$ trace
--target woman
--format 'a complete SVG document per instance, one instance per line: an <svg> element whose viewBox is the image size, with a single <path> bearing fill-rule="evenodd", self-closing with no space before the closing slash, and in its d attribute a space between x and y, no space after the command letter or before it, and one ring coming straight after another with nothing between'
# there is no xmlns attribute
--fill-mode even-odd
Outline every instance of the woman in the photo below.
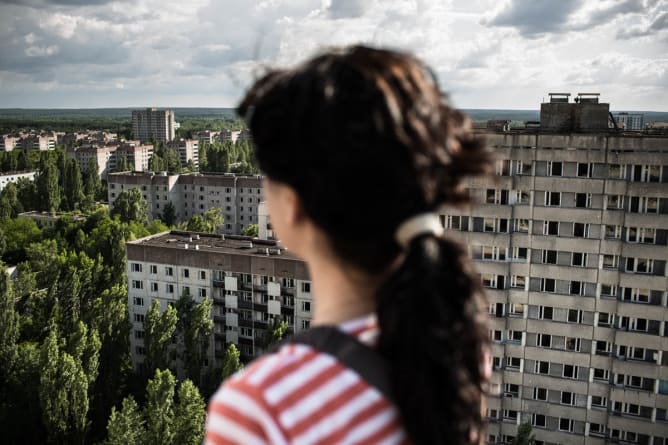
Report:
<svg viewBox="0 0 668 445"><path fill-rule="evenodd" d="M331 355L302 344L287 344L275 353L265 356L226 382L212 399L207 427L207 443L444 443L469 444L483 441L483 389L490 372L484 364L488 349L486 304L479 281L461 246L445 238L436 212L442 205L466 202L469 196L461 184L463 176L487 173L490 163L484 145L472 136L467 118L448 106L429 68L410 54L357 46L319 55L294 69L271 71L254 84L239 107L240 114L247 117L260 166L267 177L264 190L274 230L283 245L309 263L315 309L312 326L333 325L375 349L386 362L392 399Z"/></svg>

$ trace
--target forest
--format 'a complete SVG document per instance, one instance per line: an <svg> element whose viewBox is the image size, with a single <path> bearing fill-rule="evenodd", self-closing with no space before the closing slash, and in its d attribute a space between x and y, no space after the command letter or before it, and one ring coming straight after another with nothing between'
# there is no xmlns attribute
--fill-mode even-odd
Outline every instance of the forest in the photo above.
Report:
<svg viewBox="0 0 668 445"><path fill-rule="evenodd" d="M125 242L171 228L160 220L147 221L147 203L137 190L121 193L111 214L106 205L106 187L94 168L82 169L75 159L66 159L64 147L51 152L11 152L0 155L0 166L33 168L38 172L34 181L22 179L5 187L0 194L0 252L4 273L0 273L0 359L4 365L0 369L0 433L3 443L104 444L198 444L202 442L206 401L224 378L241 368L239 352L233 344L228 345L221 369L206 367L204 359L212 327L211 300L205 299L198 303L187 293L161 313L155 305L150 307L144 319L146 362L141 372L134 370L130 361L129 340L131 325L128 315ZM246 149L221 144L204 149L206 164L221 169L251 161ZM215 232L223 222L219 209L211 209L205 216L185 222L181 228ZM34 220L17 215L32 210L59 212L60 217L52 227L39 227ZM273 340L281 338L285 326L276 326ZM183 369L180 380L176 372L177 361Z"/></svg>

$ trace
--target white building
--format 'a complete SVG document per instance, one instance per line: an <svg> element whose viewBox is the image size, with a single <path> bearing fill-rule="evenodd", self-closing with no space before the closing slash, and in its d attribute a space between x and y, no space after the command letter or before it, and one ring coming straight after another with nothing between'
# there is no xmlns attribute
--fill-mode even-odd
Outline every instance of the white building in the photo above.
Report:
<svg viewBox="0 0 668 445"><path fill-rule="evenodd" d="M139 369L144 359L143 322L147 311L154 301L159 301L161 311L187 291L198 302L205 298L212 298L214 327L209 349L209 362L220 368L227 343L232 342L238 346L245 361L264 352L263 337L269 323L275 319L287 321L291 331L309 328L313 310L310 283L305 264L272 242L244 237L224 236L171 231L127 243L128 306L132 329L130 337L133 365Z"/></svg>
<svg viewBox="0 0 668 445"><path fill-rule="evenodd" d="M21 178L25 178L32 181L35 179L36 171L18 171L16 172L12 172L0 173L0 191L2 191L8 183L15 183Z"/></svg>
<svg viewBox="0 0 668 445"><path fill-rule="evenodd" d="M108 196L110 207L121 192L135 188L139 188L148 204L149 218L160 218L167 202L171 202L175 208L177 222L188 220L194 215L203 215L208 209L216 207L221 209L224 219L224 234L240 234L246 226L258 223L258 207L262 197L262 182L260 176L243 176L231 174L162 174L126 172L124 173L113 173L108 176Z"/></svg>

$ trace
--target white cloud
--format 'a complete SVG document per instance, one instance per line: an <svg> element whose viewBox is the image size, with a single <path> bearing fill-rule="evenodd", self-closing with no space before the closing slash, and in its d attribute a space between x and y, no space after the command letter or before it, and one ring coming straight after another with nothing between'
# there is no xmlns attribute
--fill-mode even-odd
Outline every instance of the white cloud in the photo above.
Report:
<svg viewBox="0 0 668 445"><path fill-rule="evenodd" d="M266 66L294 64L322 48L361 42L414 51L431 65L458 107L537 108L541 97L553 88L572 90L585 86L617 101L617 108L665 108L668 29L668 0L549 0L510 0L500 3L494 0L225 0L179 0L98 1L94 4L77 0L32 0L32 4L0 4L0 102L5 106L65 106L137 106L142 102L166 106L233 106L243 90Z"/></svg>

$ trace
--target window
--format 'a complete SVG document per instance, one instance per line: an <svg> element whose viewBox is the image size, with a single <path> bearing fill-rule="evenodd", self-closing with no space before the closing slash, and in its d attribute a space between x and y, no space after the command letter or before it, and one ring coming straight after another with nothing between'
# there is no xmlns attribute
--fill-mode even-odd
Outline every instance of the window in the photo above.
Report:
<svg viewBox="0 0 668 445"><path fill-rule="evenodd" d="M506 368L517 369L519 369L521 365L521 361L522 359L518 357L506 357Z"/></svg>
<svg viewBox="0 0 668 445"><path fill-rule="evenodd" d="M544 347L546 348L550 348L552 344L552 337L550 334L546 334L538 333L537 336L536 346Z"/></svg>
<svg viewBox="0 0 668 445"><path fill-rule="evenodd" d="M547 401L548 395L548 389L544 388L535 387L533 391L533 398L534 400Z"/></svg>
<svg viewBox="0 0 668 445"><path fill-rule="evenodd" d="M615 285L605 284L601 284L601 296L604 297L616 297L617 295L617 286Z"/></svg>
<svg viewBox="0 0 668 445"><path fill-rule="evenodd" d="M594 368L593 378L596 380L608 381L609 379L609 371L605 369L601 368Z"/></svg>
<svg viewBox="0 0 668 445"><path fill-rule="evenodd" d="M580 177L591 177L593 173L593 163L578 163L577 166L577 176Z"/></svg>
<svg viewBox="0 0 668 445"><path fill-rule="evenodd" d="M601 340L596 340L596 353L599 355L608 355L611 351L611 343L607 341Z"/></svg>
<svg viewBox="0 0 668 445"><path fill-rule="evenodd" d="M565 340L565 349L567 350L576 352L580 352L581 348L581 340L580 338L570 337L566 337Z"/></svg>
<svg viewBox="0 0 668 445"><path fill-rule="evenodd" d="M513 232L524 233L528 233L529 231L529 220L527 219L514 219L512 220L513 224Z"/></svg>
<svg viewBox="0 0 668 445"><path fill-rule="evenodd" d="M641 243L654 244L656 237L656 230L653 228L644 228L628 227L627 230L627 241L633 243Z"/></svg>
<svg viewBox="0 0 668 445"><path fill-rule="evenodd" d="M482 274L481 277L483 286L488 288L499 289L505 289L505 278L503 275L487 274Z"/></svg>
<svg viewBox="0 0 668 445"><path fill-rule="evenodd" d="M598 318L598 326L602 326L607 327L611 326L613 323L613 317L608 313L600 312Z"/></svg>
<svg viewBox="0 0 668 445"><path fill-rule="evenodd" d="M542 253L542 262L545 264L557 264L557 251L553 250L543 250Z"/></svg>
<svg viewBox="0 0 668 445"><path fill-rule="evenodd" d="M561 194L560 192L556 192L546 191L545 194L545 206L560 206L561 202Z"/></svg>
<svg viewBox="0 0 668 445"><path fill-rule="evenodd" d="M548 160L547 165L548 176L562 176L562 171L563 163L561 162L549 161Z"/></svg>
<svg viewBox="0 0 668 445"><path fill-rule="evenodd" d="M548 306L539 306L539 318L541 319L548 320L552 320L553 318L553 308Z"/></svg>
<svg viewBox="0 0 668 445"><path fill-rule="evenodd" d="M640 258L626 258L626 272L635 273L646 273L650 274L653 272L653 268L654 260L650 259Z"/></svg>
<svg viewBox="0 0 668 445"><path fill-rule="evenodd" d="M145 315L143 314L134 314L134 321L137 322L143 323L145 318Z"/></svg>
<svg viewBox="0 0 668 445"><path fill-rule="evenodd" d="M630 202L629 211L635 213L657 213L658 209L658 198L654 197L630 197Z"/></svg>
<svg viewBox="0 0 668 445"><path fill-rule="evenodd" d="M546 278L542 278L541 281L541 291L544 292L555 292L556 284L556 283L555 279Z"/></svg>
<svg viewBox="0 0 668 445"><path fill-rule="evenodd" d="M632 173L632 181L637 182L660 182L661 172L661 165L631 165Z"/></svg>
<svg viewBox="0 0 668 445"><path fill-rule="evenodd" d="M143 289L143 281L139 280L132 280L131 285L132 289Z"/></svg>
<svg viewBox="0 0 668 445"><path fill-rule="evenodd" d="M525 305L521 303L511 303L509 306L509 316L517 316L521 317L524 313L524 309Z"/></svg>
<svg viewBox="0 0 668 445"><path fill-rule="evenodd" d="M483 260L504 261L506 260L506 250L507 249L493 246L482 246L482 256Z"/></svg>
<svg viewBox="0 0 668 445"><path fill-rule="evenodd" d="M310 320L301 320L301 328L304 329L309 329L310 325Z"/></svg>
<svg viewBox="0 0 668 445"><path fill-rule="evenodd" d="M577 295L584 296L585 291L585 287L583 282L579 281L570 281L569 284L569 294L573 295Z"/></svg>
<svg viewBox="0 0 668 445"><path fill-rule="evenodd" d="M609 195L607 196L606 197L606 210L616 210L623 209L624 207L624 195Z"/></svg>
<svg viewBox="0 0 668 445"><path fill-rule="evenodd" d="M310 282L303 282L301 288L302 292L306 293L310 293L311 291L310 286Z"/></svg>
<svg viewBox="0 0 668 445"><path fill-rule="evenodd" d="M491 330L489 331L490 335L490 339L494 341L502 341L502 331L500 330Z"/></svg>
<svg viewBox="0 0 668 445"><path fill-rule="evenodd" d="M573 266L586 267L587 263L587 253L575 252L572 253L571 265Z"/></svg>
<svg viewBox="0 0 668 445"><path fill-rule="evenodd" d="M510 397L518 397L519 393L519 385L515 384L507 383L504 386L504 395Z"/></svg>
<svg viewBox="0 0 668 445"><path fill-rule="evenodd" d="M601 407L606 408L607 406L607 398L602 396L592 396L591 401L592 408L593 407Z"/></svg>
<svg viewBox="0 0 668 445"><path fill-rule="evenodd" d="M564 364L563 367L563 377L575 379L579 378L578 377L578 366Z"/></svg>
<svg viewBox="0 0 668 445"><path fill-rule="evenodd" d="M199 288L198 291L198 296L202 298L203 298L207 297L207 293L206 288Z"/></svg>
<svg viewBox="0 0 668 445"><path fill-rule="evenodd" d="M182 289L182 294L191 295L190 288L189 286L183 286ZM230 292L228 291L227 291L225 292Z"/></svg>
<svg viewBox="0 0 668 445"><path fill-rule="evenodd" d="M144 306L144 299L141 297L133 297L133 304L136 306Z"/></svg>
<svg viewBox="0 0 668 445"><path fill-rule="evenodd" d="M158 283L156 282L151 282L150 284L150 288L151 292L157 292L158 290Z"/></svg>
<svg viewBox="0 0 668 445"><path fill-rule="evenodd" d="M166 292L172 294L174 293L174 285L172 284L166 284Z"/></svg>
<svg viewBox="0 0 668 445"><path fill-rule="evenodd" d="M540 374L549 374L549 370L550 366L549 362L545 361L536 361L535 364L535 373Z"/></svg>
<svg viewBox="0 0 668 445"><path fill-rule="evenodd" d="M619 265L619 255L605 254L603 255L602 256L602 268L605 269L618 269Z"/></svg>
<svg viewBox="0 0 668 445"><path fill-rule="evenodd" d="M134 333L134 337L137 339L143 339L144 337L144 331L142 330L135 330Z"/></svg>
<svg viewBox="0 0 668 445"><path fill-rule="evenodd" d="M522 190L513 190L511 193L511 197L512 203L520 205L530 204L530 192Z"/></svg>
<svg viewBox="0 0 668 445"><path fill-rule="evenodd" d="M509 196L508 190L486 189L486 203L495 204L508 204L508 194Z"/></svg>
<svg viewBox="0 0 668 445"><path fill-rule="evenodd" d="M518 412L515 410L503 410L503 417L507 419L517 419L518 415Z"/></svg>
<svg viewBox="0 0 668 445"><path fill-rule="evenodd" d="M524 247L513 247L512 254L512 259L515 260L526 262L528 258L528 248Z"/></svg>
<svg viewBox="0 0 668 445"><path fill-rule="evenodd" d="M302 304L302 311L306 312L310 312L311 310L311 302L305 301L303 301Z"/></svg>
<svg viewBox="0 0 668 445"><path fill-rule="evenodd" d="M560 401L561 404L570 405L575 405L575 395L571 392L566 391L562 391Z"/></svg>
<svg viewBox="0 0 668 445"><path fill-rule="evenodd" d="M173 268L169 266L166 266L165 269L165 274L168 276L173 276Z"/></svg>
<svg viewBox="0 0 668 445"><path fill-rule="evenodd" d="M484 232L489 232L508 233L508 220L504 218L484 218Z"/></svg>
<svg viewBox="0 0 668 445"><path fill-rule="evenodd" d="M512 275L511 278L511 282L510 287L513 288L526 289L526 283L527 281L525 276L516 275Z"/></svg>
<svg viewBox="0 0 668 445"><path fill-rule="evenodd" d="M589 237L590 224L588 223L574 223L573 228L573 236L576 237L580 237L585 238Z"/></svg>
<svg viewBox="0 0 668 445"><path fill-rule="evenodd" d="M543 228L543 234L546 235L558 235L559 233L559 222L555 221L544 221Z"/></svg>
<svg viewBox="0 0 668 445"><path fill-rule="evenodd" d="M591 208L592 194L588 193L576 193L575 202L576 207L581 208Z"/></svg>
<svg viewBox="0 0 668 445"><path fill-rule="evenodd" d="M583 312L582 310L574 309L569 309L567 319L569 323L582 323L583 317Z"/></svg>
<svg viewBox="0 0 668 445"><path fill-rule="evenodd" d="M635 302L642 303L649 303L650 291L649 289L633 288L624 288L622 295L622 300Z"/></svg>
<svg viewBox="0 0 668 445"><path fill-rule="evenodd" d="M157 274L157 265L150 265L149 268L149 273L152 274Z"/></svg>
<svg viewBox="0 0 668 445"><path fill-rule="evenodd" d="M200 280L205 280L206 278L206 271L203 271L203 270L199 272L199 276Z"/></svg>
<svg viewBox="0 0 668 445"><path fill-rule="evenodd" d="M574 421L571 419L564 418L560 418L559 421L559 429L560 431L573 432L574 430Z"/></svg>
<svg viewBox="0 0 668 445"><path fill-rule="evenodd" d="M612 239L620 239L621 237L621 226L619 225L605 225L605 238Z"/></svg>
<svg viewBox="0 0 668 445"><path fill-rule="evenodd" d="M508 340L512 342L522 342L523 334L523 332L518 330L510 330L508 333Z"/></svg>
<svg viewBox="0 0 668 445"><path fill-rule="evenodd" d="M142 265L138 263L131 263L131 272L142 272Z"/></svg>

